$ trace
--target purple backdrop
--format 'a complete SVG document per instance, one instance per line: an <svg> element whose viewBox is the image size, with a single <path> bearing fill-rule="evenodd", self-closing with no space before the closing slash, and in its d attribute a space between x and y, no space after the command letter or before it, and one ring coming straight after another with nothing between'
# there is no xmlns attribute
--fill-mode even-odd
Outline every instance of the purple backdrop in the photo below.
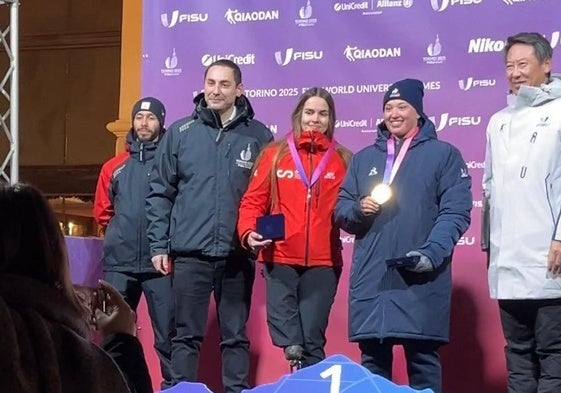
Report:
<svg viewBox="0 0 561 393"><path fill-rule="evenodd" d="M190 0L144 0L142 92L162 99L168 110L168 123L193 111L192 97L202 89L204 68L218 58L227 57L238 63L242 69L246 94L250 99L258 118L280 137L288 131L291 112L300 94L309 86L324 86L334 95L338 119L336 138L355 152L373 142L375 126L381 116L382 96L392 82L407 77L422 79L426 87L425 112L433 117L441 138L458 146L464 155L473 179L474 204L472 225L457 247L454 264L454 303L452 317L452 342L443 353L445 371L465 347L472 348L462 354L479 372L469 372L469 363L456 365L457 372L447 371L463 380L479 380L471 384L446 382L445 386L457 392L478 387L488 392L504 391L503 343L495 305L488 298L484 255L479 251L481 189L486 125L491 114L504 106L507 87L501 50L507 36L522 31L538 31L551 41L553 47L560 46L561 0L377 0L363 1L299 0L282 1L264 0ZM352 252L352 236L343 236L347 262ZM347 284L343 275L338 296L344 297L340 305L345 306ZM342 332L330 340L345 340L346 326L342 321ZM554 58L554 67L561 59L559 49ZM347 312L335 309L335 319ZM273 378L257 376L257 382Z"/></svg>

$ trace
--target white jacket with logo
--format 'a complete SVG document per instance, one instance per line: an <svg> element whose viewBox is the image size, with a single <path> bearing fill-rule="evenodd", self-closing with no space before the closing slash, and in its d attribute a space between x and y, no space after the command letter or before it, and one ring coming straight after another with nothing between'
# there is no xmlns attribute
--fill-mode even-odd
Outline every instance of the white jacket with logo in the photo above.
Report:
<svg viewBox="0 0 561 393"><path fill-rule="evenodd" d="M560 212L561 208L561 79L554 75L552 81L539 87L522 86L517 96L509 96L509 105L492 116L487 128L487 142L485 168L483 183L484 196L488 199L490 211L490 263L488 275L491 298L499 299L536 299L561 298L561 278L552 277L547 268L548 253L552 239L561 240Z"/></svg>

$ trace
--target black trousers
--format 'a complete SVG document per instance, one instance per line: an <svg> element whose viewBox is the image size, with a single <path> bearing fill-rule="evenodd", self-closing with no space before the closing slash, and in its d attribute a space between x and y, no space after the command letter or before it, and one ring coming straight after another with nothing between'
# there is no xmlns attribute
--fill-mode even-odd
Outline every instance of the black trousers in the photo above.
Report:
<svg viewBox="0 0 561 393"><path fill-rule="evenodd" d="M172 362L174 374L174 384L183 381L197 382L199 356L206 326L211 292L213 293L216 305L221 339L220 346L222 357L222 380L226 393L238 393L249 388L248 380L250 367L249 340L246 333L246 324L249 316L250 304L255 272L254 261L242 254L222 259L214 260L197 257L178 257L174 259L172 275L177 335L172 341Z"/></svg>
<svg viewBox="0 0 561 393"><path fill-rule="evenodd" d="M142 293L144 293L146 300L154 334L154 347L159 358L163 380L161 384L162 389L172 386L171 347L171 339L175 335L173 299L170 276L164 276L158 273L132 273L112 272L105 272L105 280L116 288L121 294L132 309L136 312Z"/></svg>
<svg viewBox="0 0 561 393"><path fill-rule="evenodd" d="M441 380L441 368L438 350L442 343L438 341L389 338L382 339L384 340L376 339L363 340L359 341L359 347L362 353L361 360L363 366L373 373L384 377L390 381L392 377L393 351L393 345L402 345L404 349L410 386L415 389L423 389L430 388L436 393L442 393Z"/></svg>
<svg viewBox="0 0 561 393"><path fill-rule="evenodd" d="M529 300L499 300L500 315L504 335L507 342L505 351L508 373L508 393L561 393L561 299Z"/></svg>
<svg viewBox="0 0 561 393"><path fill-rule="evenodd" d="M266 263L263 270L266 282L267 320L271 337L274 345L283 348L290 345L300 344L303 348L302 366L307 366L317 363L326 358L324 349L326 342L325 333L331 308L334 300L341 271L341 268L324 267L302 267L271 263Z"/></svg>

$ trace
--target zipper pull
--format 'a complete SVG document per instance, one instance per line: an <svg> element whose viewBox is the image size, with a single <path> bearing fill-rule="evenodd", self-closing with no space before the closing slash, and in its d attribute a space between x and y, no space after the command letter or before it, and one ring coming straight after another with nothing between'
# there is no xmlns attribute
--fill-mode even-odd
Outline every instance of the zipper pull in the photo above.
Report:
<svg viewBox="0 0 561 393"><path fill-rule="evenodd" d="M307 190L307 200L310 200L312 195L310 186Z"/></svg>

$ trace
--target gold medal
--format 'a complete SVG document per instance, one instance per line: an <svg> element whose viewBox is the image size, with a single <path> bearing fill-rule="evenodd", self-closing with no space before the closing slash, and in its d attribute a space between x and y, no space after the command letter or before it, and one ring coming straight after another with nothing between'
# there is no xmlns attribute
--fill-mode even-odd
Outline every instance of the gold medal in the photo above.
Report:
<svg viewBox="0 0 561 393"><path fill-rule="evenodd" d="M371 196L377 204L382 204L386 202L390 199L392 195L392 191L390 186L389 185L384 183L380 183L375 186L371 193Z"/></svg>

